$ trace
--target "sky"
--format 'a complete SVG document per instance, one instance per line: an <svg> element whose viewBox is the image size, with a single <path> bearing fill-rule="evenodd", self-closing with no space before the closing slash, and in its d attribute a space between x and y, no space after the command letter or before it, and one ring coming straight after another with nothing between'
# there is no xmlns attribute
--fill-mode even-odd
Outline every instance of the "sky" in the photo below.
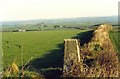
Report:
<svg viewBox="0 0 120 79"><path fill-rule="evenodd" d="M119 0L0 0L0 21L7 21L20 20L24 20L41 19L50 19L61 18L65 18L82 17L88 17L105 16L109 16L118 15L118 4Z"/></svg>

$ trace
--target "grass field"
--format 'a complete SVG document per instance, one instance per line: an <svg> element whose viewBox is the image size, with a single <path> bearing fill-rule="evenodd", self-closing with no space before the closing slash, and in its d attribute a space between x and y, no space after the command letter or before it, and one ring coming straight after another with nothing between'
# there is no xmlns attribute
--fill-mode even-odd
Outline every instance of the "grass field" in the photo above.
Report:
<svg viewBox="0 0 120 79"><path fill-rule="evenodd" d="M81 31L82 30L52 30L50 31L29 32L3 32L2 35L3 36L2 40L3 45L2 45L4 57L3 56L4 68L5 68L10 65L11 65L12 61L13 63L14 58L19 67L23 64L22 63L24 64L33 57L33 58L30 63L27 64L31 66L30 69L31 70L33 70L41 73L41 72L45 75L50 76L55 74L52 73L56 73L56 76L60 74L61 74L60 69L62 68L63 64L63 60L64 44L63 46L64 39L71 38L78 38L82 37L81 39L87 38L83 36L89 35L87 34L89 33L82 33L86 31L85 30Z"/></svg>
<svg viewBox="0 0 120 79"><path fill-rule="evenodd" d="M110 33L110 37L114 46L118 53L119 51L120 53L119 45L120 47L120 42L119 44L120 38L119 40L120 35L120 31L113 31L111 32Z"/></svg>
<svg viewBox="0 0 120 79"><path fill-rule="evenodd" d="M119 58L120 60L120 31L111 31L110 34L110 38L114 47L114 49L118 52Z"/></svg>
<svg viewBox="0 0 120 79"><path fill-rule="evenodd" d="M6 65L11 64L11 62L15 59L17 59L15 60L20 62L17 62L20 66L21 64L21 53L23 53L23 58L24 62L28 61L31 57L35 58L39 57L43 57L45 54L50 53L51 50L55 50L59 49L58 44L59 44L63 43L64 39L70 38L75 36L77 34L81 32L80 30L57 30L53 31L48 31L32 32L4 32L3 35L3 45L4 61Z"/></svg>
<svg viewBox="0 0 120 79"><path fill-rule="evenodd" d="M30 70L36 71L36 72L44 74L44 76L57 76L62 74L61 71L62 73L64 50L64 43L63 45L64 39L71 38L76 38L80 39L81 45L82 45L90 39L92 34L92 31L78 30L53 30L49 31L27 32L3 32L2 34L3 38L2 44L3 42L2 49L3 47L4 58L3 56L4 68L5 68L10 65L13 62L14 58L20 68L21 64L22 66L22 60L24 64L33 57L33 58L28 64L30 67L31 65ZM119 38L120 32L113 31L111 32L110 33L110 37L115 48L118 52L120 52L119 45L120 47L120 42L119 44L120 39ZM120 54L119 55L120 57Z"/></svg>

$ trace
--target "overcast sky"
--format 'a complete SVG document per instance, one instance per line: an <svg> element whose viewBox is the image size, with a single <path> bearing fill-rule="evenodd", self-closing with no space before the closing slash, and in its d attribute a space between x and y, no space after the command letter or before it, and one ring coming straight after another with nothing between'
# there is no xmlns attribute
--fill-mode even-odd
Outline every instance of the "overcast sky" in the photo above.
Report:
<svg viewBox="0 0 120 79"><path fill-rule="evenodd" d="M4 21L21 20L38 19L44 19L61 18L65 18L80 17L97 16L107 16L118 15L118 1L120 0L0 0L0 21Z"/></svg>

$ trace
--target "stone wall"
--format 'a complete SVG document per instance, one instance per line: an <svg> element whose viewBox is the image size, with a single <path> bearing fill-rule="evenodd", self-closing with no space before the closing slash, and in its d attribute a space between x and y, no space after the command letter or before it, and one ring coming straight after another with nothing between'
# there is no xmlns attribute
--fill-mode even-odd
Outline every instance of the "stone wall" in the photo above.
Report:
<svg viewBox="0 0 120 79"><path fill-rule="evenodd" d="M114 49L110 39L109 36L109 31L112 30L112 26L108 24L104 24L99 26L98 27L98 28L94 30L93 35L93 36L89 42L82 47L80 47L80 41L77 39L66 39L64 40L65 45L64 54L64 59L63 76L66 77L117 77L119 76L118 72L118 63L119 63L117 54Z"/></svg>

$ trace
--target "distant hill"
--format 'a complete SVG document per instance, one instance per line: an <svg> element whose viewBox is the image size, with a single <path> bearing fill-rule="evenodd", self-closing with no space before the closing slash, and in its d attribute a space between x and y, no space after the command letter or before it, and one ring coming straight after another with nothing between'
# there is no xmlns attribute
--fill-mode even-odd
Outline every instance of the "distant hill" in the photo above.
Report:
<svg viewBox="0 0 120 79"><path fill-rule="evenodd" d="M41 27L42 23L43 23L48 27L44 29L50 29L54 27L56 25L64 26L69 27L90 27L94 25L102 24L106 23L114 25L117 25L118 23L118 17L116 16L105 16L103 17L84 17L70 18L56 19L42 19L30 20L16 21L10 21L2 22L2 25L3 29L13 28L10 30L17 29L28 29L26 30L31 29L39 29L37 28Z"/></svg>
<svg viewBox="0 0 120 79"><path fill-rule="evenodd" d="M2 22L2 25L12 25L25 24L33 24L43 22L48 23L46 24L53 23L72 23L70 22L75 23L73 22L78 23L86 23L86 22L90 23L88 22L93 23L97 23L95 24L100 23L117 23L118 19L118 17L116 16L107 16L103 17L84 17L72 18L58 19L41 19L31 20L17 21L10 21Z"/></svg>

